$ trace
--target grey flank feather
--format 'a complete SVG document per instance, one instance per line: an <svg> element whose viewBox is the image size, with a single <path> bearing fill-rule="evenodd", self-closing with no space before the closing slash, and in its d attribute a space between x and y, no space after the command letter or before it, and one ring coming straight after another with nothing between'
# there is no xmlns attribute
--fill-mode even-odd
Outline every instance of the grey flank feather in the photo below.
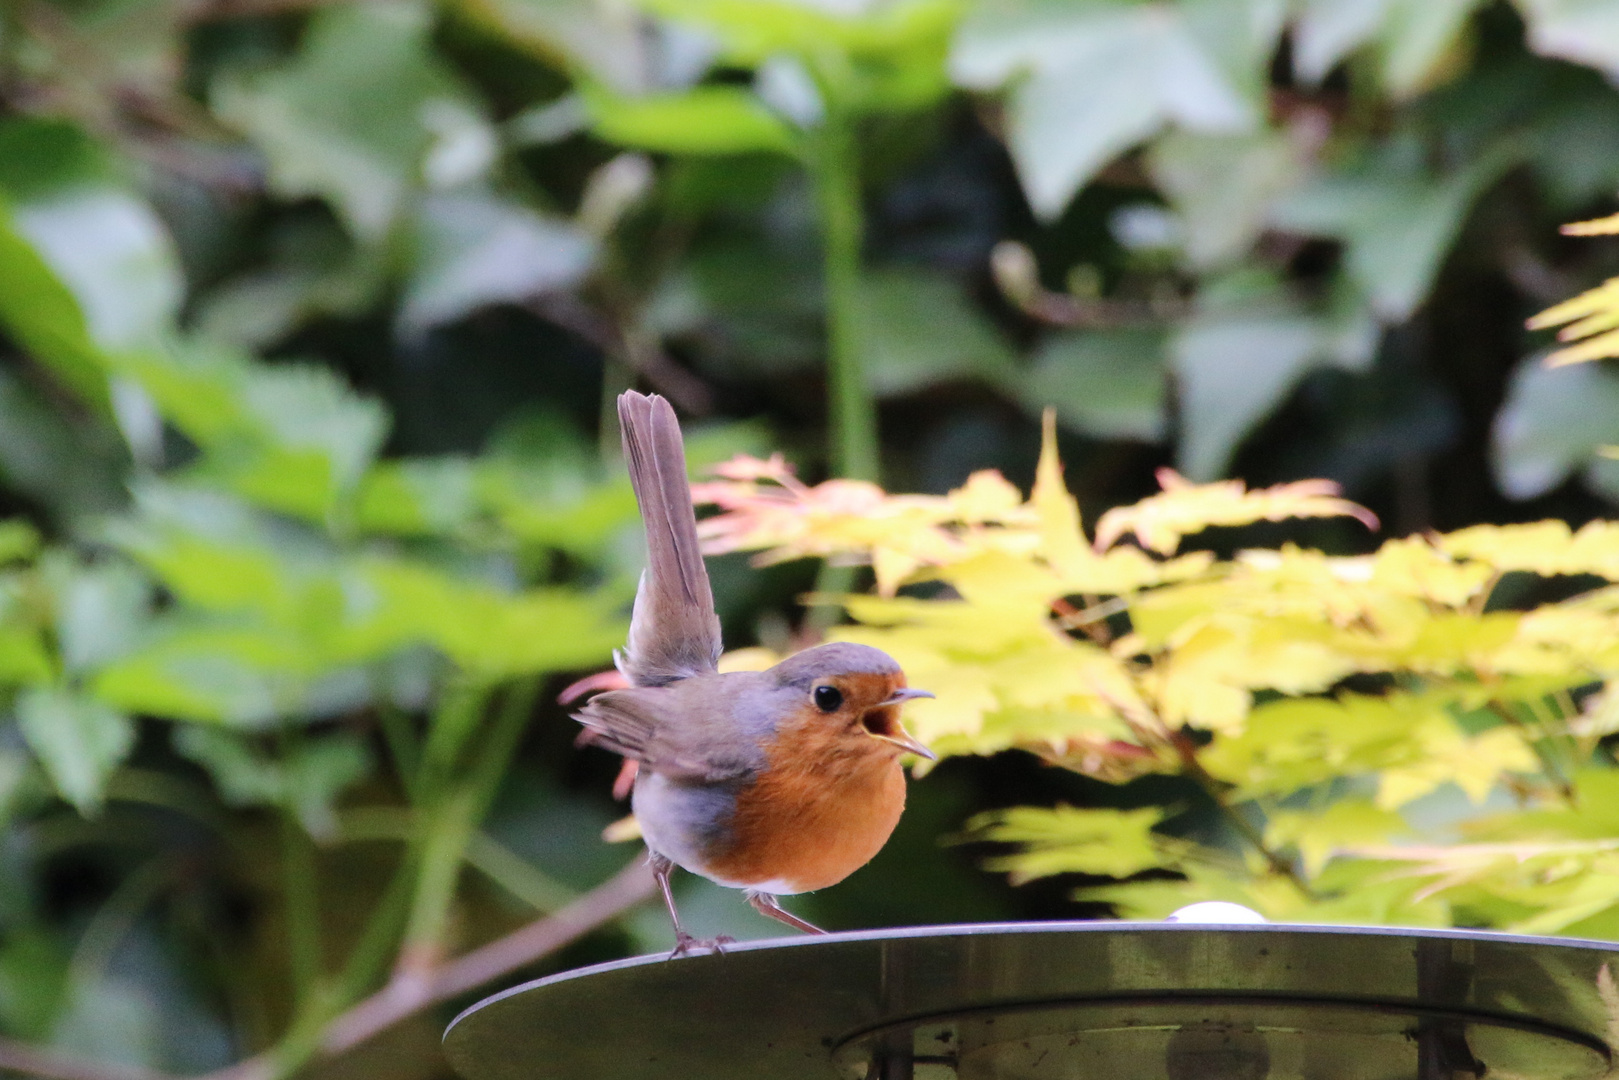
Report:
<svg viewBox="0 0 1619 1080"><path fill-rule="evenodd" d="M658 686L714 671L722 649L719 621L715 612L709 579L700 553L680 431L673 409L664 398L629 391L620 396L618 404L624 454L646 530L648 566L641 577L626 648L617 657L618 667L634 686Z"/></svg>

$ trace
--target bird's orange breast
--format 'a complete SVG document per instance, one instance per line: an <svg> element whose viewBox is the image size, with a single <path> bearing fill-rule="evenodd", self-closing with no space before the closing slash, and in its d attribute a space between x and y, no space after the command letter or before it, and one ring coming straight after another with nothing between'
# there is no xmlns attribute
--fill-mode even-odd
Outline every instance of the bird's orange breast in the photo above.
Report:
<svg viewBox="0 0 1619 1080"><path fill-rule="evenodd" d="M738 793L726 842L709 855L705 872L727 884L783 893L806 892L835 884L869 861L885 843L899 820L905 803L906 778L895 754L880 741L821 722L824 718L809 716L802 723L785 724L767 749L768 764L755 781Z"/></svg>

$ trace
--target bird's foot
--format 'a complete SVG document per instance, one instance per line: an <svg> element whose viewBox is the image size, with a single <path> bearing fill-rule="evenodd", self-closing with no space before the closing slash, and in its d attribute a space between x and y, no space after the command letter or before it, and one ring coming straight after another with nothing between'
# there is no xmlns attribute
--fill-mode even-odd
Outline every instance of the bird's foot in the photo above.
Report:
<svg viewBox="0 0 1619 1080"><path fill-rule="evenodd" d="M699 939L683 931L677 931L676 945L669 958L674 959L699 950L715 954L723 954L725 945L735 944L735 939L728 935L720 935L711 939Z"/></svg>

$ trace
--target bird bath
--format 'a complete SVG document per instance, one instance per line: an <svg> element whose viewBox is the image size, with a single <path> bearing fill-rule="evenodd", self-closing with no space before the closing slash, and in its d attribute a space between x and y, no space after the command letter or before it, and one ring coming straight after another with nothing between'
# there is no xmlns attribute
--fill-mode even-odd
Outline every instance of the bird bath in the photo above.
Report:
<svg viewBox="0 0 1619 1080"><path fill-rule="evenodd" d="M1591 1080L1608 1075L1619 1027L1619 996L1607 967L1619 957L1619 944L1478 932L1288 925L1201 925L1193 923L1067 922L910 928L736 944L721 955L637 958L564 973L497 993L457 1016L444 1036L448 1058L466 1080L1048 1080L1469 1080Z"/></svg>

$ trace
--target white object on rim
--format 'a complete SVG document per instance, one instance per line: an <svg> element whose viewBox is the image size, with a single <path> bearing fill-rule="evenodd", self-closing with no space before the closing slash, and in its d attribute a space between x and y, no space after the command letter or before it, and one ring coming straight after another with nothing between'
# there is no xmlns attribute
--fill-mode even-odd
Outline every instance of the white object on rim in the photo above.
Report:
<svg viewBox="0 0 1619 1080"><path fill-rule="evenodd" d="M1261 924L1269 922L1263 915L1247 907L1234 903L1219 901L1209 901L1196 903L1180 908L1165 918L1164 922L1210 924Z"/></svg>

